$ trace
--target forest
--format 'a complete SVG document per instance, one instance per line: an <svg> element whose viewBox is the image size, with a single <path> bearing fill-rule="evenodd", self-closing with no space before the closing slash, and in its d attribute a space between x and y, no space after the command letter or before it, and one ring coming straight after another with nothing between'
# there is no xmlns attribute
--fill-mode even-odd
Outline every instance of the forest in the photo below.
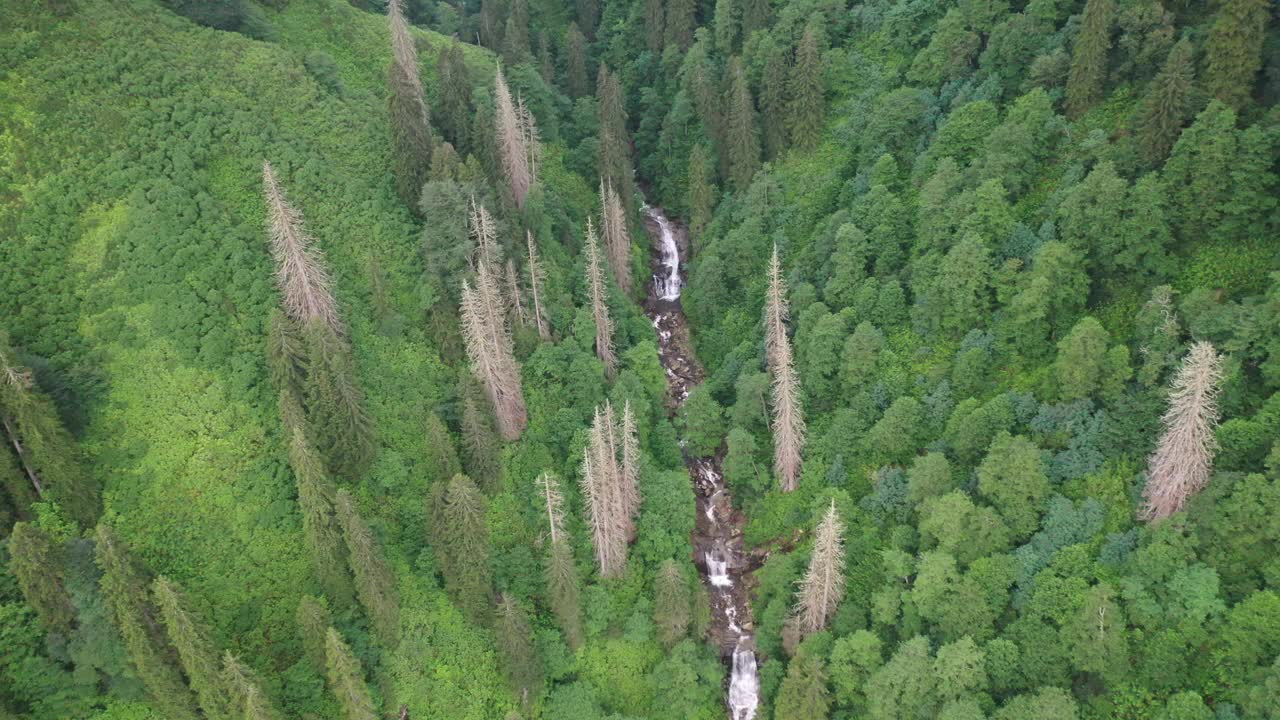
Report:
<svg viewBox="0 0 1280 720"><path fill-rule="evenodd" d="M1268 0L0 0L0 720L1280 720L1280 6Z"/></svg>

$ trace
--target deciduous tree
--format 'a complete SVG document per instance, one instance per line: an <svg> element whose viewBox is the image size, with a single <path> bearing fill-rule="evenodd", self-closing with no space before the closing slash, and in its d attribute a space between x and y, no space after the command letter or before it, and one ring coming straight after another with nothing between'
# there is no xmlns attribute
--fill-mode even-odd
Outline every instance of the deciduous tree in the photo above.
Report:
<svg viewBox="0 0 1280 720"><path fill-rule="evenodd" d="M482 258L477 264L474 290L465 278L462 283L462 298L461 309L464 338L472 371L484 387L495 414L499 431L506 440L517 440L527 424L527 417L520 374L520 366L515 359L510 332L505 320L506 314L495 278L488 262Z"/></svg>

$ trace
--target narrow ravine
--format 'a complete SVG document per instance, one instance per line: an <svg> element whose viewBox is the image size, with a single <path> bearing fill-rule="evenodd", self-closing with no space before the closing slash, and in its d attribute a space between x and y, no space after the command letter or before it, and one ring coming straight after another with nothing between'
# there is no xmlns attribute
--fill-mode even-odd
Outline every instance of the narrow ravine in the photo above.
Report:
<svg viewBox="0 0 1280 720"><path fill-rule="evenodd" d="M721 473L721 457L686 457L685 461L695 490L697 513L692 541L695 554L694 562L704 580L710 601L711 617L710 633L731 670L725 699L730 720L753 720L759 703L753 620L750 607L751 573L756 569L752 556L745 551L742 533L745 518L735 510ZM687 322L681 304L683 265L690 252L684 227L666 217L661 209L646 205L644 211L646 228L652 242L652 279L644 307L657 332L659 357L667 375L670 411L674 413L706 374L693 354Z"/></svg>

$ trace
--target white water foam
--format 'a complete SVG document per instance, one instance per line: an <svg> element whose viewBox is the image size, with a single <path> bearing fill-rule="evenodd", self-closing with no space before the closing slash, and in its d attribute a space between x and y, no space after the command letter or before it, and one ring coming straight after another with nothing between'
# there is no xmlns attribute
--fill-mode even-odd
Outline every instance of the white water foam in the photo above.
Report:
<svg viewBox="0 0 1280 720"><path fill-rule="evenodd" d="M659 226L661 239L661 261L666 270L666 276L655 275L653 279L655 292L661 300L673 301L680 299L682 286L679 269L679 254L674 235L669 220L659 212L646 208L649 214Z"/></svg>
<svg viewBox="0 0 1280 720"><path fill-rule="evenodd" d="M745 636L739 640L733 655L731 677L727 702L733 720L753 720L759 703L758 695L759 689L755 654L749 646L744 647L744 640L749 639Z"/></svg>
<svg viewBox="0 0 1280 720"><path fill-rule="evenodd" d="M716 559L711 552L705 554L708 571L708 579L711 584L716 587L733 587L733 582L727 573L728 561Z"/></svg>

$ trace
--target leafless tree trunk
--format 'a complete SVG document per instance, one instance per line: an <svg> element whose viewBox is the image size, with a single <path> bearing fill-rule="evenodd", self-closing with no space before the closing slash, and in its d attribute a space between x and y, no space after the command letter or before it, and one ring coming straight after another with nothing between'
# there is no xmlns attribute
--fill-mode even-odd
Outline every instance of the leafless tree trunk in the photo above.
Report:
<svg viewBox="0 0 1280 720"><path fill-rule="evenodd" d="M534 181L534 172L538 154L536 126L532 115L521 101L517 104L513 100L500 67L495 74L495 130L497 143L501 156L504 170L517 207L523 209L526 196Z"/></svg>
<svg viewBox="0 0 1280 720"><path fill-rule="evenodd" d="M602 213L602 231L605 248L610 266L616 281L624 293L630 295L632 288L632 279L630 269L631 244L624 210L621 200L611 182L602 179L600 186Z"/></svg>
<svg viewBox="0 0 1280 720"><path fill-rule="evenodd" d="M299 212L288 203L270 163L263 161L263 179L272 254L277 264L276 281L282 295L282 303L287 314L302 326L318 318L337 335L343 336L343 329L331 287L331 280L323 264L323 255L306 232Z"/></svg>
<svg viewBox="0 0 1280 720"><path fill-rule="evenodd" d="M613 378L616 368L616 359L612 343L613 328L606 300L606 293L604 277L600 262L600 254L595 229L589 217L586 230L587 278L591 300L593 317L596 330L595 342L597 355L603 364L607 376Z"/></svg>
<svg viewBox="0 0 1280 720"><path fill-rule="evenodd" d="M519 277L512 259L508 259L506 265L506 273L505 278L507 286L507 291L513 322L522 328L527 325L527 317L523 306L521 290L519 284Z"/></svg>
<svg viewBox="0 0 1280 720"><path fill-rule="evenodd" d="M497 226L495 221L484 206L476 202L473 196L470 201L471 208L469 218L470 232L477 246L469 256L469 263L473 271L477 269L480 264L485 263L491 268L498 267L501 261L501 250L497 241Z"/></svg>
<svg viewBox="0 0 1280 720"><path fill-rule="evenodd" d="M764 321L767 366L772 377L774 454L774 470L784 491L794 491L798 482L802 463L801 454L805 441L805 424L799 400L798 378L795 371L791 347L786 326L788 315L785 284L782 278L778 252L775 244L769 268L769 282Z"/></svg>
<svg viewBox="0 0 1280 720"><path fill-rule="evenodd" d="M1222 376L1222 360L1210 342L1201 341L1192 346L1172 381L1168 408L1162 419L1164 432L1149 460L1142 515L1147 520L1161 520L1179 511L1189 499L1207 484L1211 474L1214 454L1218 447L1214 434L1219 418L1217 397Z"/></svg>
<svg viewBox="0 0 1280 720"><path fill-rule="evenodd" d="M533 306L534 317L540 336L543 340L550 340L551 336L545 312L541 301L542 285L545 279L545 272L541 265L534 240L531 233L527 230L528 264L528 270Z"/></svg>
<svg viewBox="0 0 1280 720"><path fill-rule="evenodd" d="M606 402L603 408L596 409L588 446L584 449L581 484L587 501L599 569L601 577L615 577L621 575L625 568L628 544L634 535L634 520L639 508L640 496L635 482L638 475L638 447L628 407L624 408L622 427L618 426L611 404Z"/></svg>
<svg viewBox="0 0 1280 720"><path fill-rule="evenodd" d="M801 582L801 588L797 594L795 617L800 633L806 635L824 629L828 621L834 614L844 594L844 571L843 524L833 502L816 530L814 544L808 568Z"/></svg>
<svg viewBox="0 0 1280 720"><path fill-rule="evenodd" d="M564 522L563 498L558 479L555 475L549 472L543 472L535 481L538 493L543 499L547 515L549 542L554 544L565 539Z"/></svg>
<svg viewBox="0 0 1280 720"><path fill-rule="evenodd" d="M488 263L481 261L477 269L475 288L464 279L462 286L462 299L461 308L464 339L473 371L484 386L488 397L493 406L499 431L506 440L513 440L519 437L527 423L527 418L520 376L520 367L514 357L511 339L497 287L497 281L492 275Z"/></svg>

